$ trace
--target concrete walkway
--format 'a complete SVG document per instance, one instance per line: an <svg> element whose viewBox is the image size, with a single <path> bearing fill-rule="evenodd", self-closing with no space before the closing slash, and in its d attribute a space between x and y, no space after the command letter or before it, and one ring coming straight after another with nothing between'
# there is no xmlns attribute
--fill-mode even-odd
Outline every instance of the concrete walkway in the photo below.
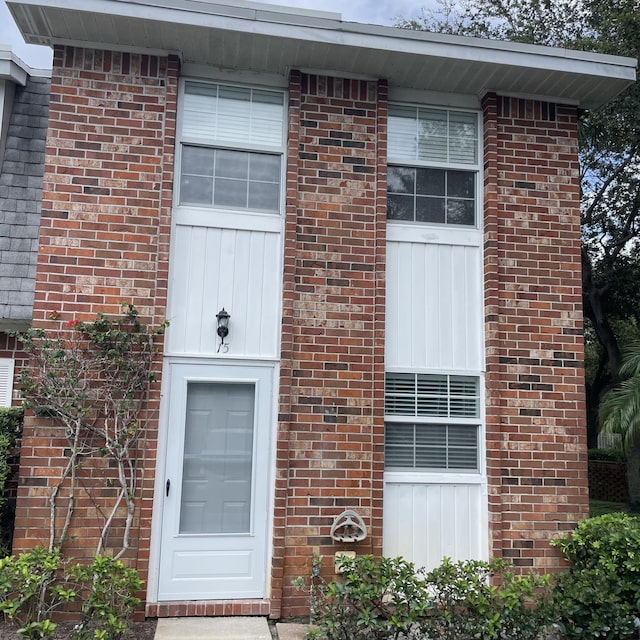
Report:
<svg viewBox="0 0 640 640"><path fill-rule="evenodd" d="M201 617L196 618L159 618L154 640L274 640L272 633L266 618L254 617ZM276 635L275 640L303 640L308 625L283 623L277 623L276 628Z"/></svg>

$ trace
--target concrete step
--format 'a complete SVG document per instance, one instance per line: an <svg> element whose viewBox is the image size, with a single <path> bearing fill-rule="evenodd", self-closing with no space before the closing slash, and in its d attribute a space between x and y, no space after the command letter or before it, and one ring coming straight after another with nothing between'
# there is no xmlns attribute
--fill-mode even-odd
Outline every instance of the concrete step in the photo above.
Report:
<svg viewBox="0 0 640 640"><path fill-rule="evenodd" d="M303 640L309 627L305 624L285 623L279 623L275 624L276 636L272 636L271 629L266 618L252 617L222 617L212 618L198 617L196 618L160 618L158 622L154 640Z"/></svg>
<svg viewBox="0 0 640 640"><path fill-rule="evenodd" d="M277 640L303 640L310 626L306 624L286 623L277 623L276 626L277 636Z"/></svg>
<svg viewBox="0 0 640 640"><path fill-rule="evenodd" d="M198 617L196 618L165 618L159 619L154 640L273 640L266 618L254 617Z"/></svg>

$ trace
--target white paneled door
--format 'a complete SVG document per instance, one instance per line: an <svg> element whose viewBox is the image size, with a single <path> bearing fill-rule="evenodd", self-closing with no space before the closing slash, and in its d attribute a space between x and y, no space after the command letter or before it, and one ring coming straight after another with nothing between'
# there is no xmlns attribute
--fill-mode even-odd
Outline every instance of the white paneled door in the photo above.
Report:
<svg viewBox="0 0 640 640"><path fill-rule="evenodd" d="M159 600L258 598L265 597L271 406L273 368L268 366L171 363L169 367L170 391L159 588Z"/></svg>

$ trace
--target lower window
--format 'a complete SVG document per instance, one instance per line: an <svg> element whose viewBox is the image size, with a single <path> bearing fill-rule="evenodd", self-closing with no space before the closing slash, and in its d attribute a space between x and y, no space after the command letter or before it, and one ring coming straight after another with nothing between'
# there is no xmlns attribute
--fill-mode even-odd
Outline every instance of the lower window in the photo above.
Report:
<svg viewBox="0 0 640 640"><path fill-rule="evenodd" d="M385 423L385 465L387 470L455 470L478 471L478 426L463 425L400 423Z"/></svg>
<svg viewBox="0 0 640 640"><path fill-rule="evenodd" d="M478 376L421 373L413 372L387 372L385 382L385 468L389 471L428 471L455 470L479 472L480 386Z"/></svg>

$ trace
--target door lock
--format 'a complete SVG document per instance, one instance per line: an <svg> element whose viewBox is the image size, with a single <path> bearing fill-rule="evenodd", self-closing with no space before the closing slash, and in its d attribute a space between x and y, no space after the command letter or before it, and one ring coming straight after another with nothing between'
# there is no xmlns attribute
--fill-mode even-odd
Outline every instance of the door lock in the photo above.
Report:
<svg viewBox="0 0 640 640"><path fill-rule="evenodd" d="M171 482L170 479L167 479L166 484L166 496L168 497L169 495Z"/></svg>

